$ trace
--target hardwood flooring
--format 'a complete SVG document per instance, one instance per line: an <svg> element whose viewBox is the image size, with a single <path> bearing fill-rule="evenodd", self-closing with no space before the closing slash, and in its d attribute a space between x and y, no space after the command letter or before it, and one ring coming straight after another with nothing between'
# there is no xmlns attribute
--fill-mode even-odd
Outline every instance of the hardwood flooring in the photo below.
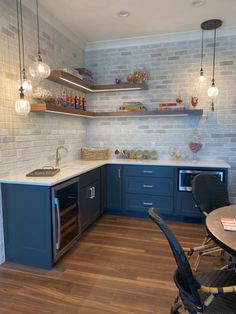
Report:
<svg viewBox="0 0 236 314"><path fill-rule="evenodd" d="M0 266L0 314L42 314L111 314L115 313L124 314L165 314L170 312L170 306L177 292L172 279L175 268L175 263L165 239L160 231L150 219L135 218L112 216L106 216L102 217L89 229L84 234L75 247L71 250L49 271L6 263ZM183 246L199 245L203 239L204 231L204 225L170 222L169 225ZM219 266L221 259L205 256L200 265L200 270L204 270Z"/></svg>

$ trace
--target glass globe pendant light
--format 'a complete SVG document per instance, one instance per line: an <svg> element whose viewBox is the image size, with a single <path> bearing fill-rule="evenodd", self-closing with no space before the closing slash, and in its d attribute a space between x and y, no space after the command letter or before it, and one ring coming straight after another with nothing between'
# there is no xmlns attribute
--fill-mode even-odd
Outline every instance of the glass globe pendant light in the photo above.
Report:
<svg viewBox="0 0 236 314"><path fill-rule="evenodd" d="M36 0L36 8L37 26L37 30L38 48L37 59L29 68L30 75L35 79L39 80L44 79L50 76L51 70L49 66L45 63L42 60L40 49L39 30L39 23L38 4L38 0Z"/></svg>
<svg viewBox="0 0 236 314"><path fill-rule="evenodd" d="M216 46L216 29L220 27L222 25L222 21L218 19L211 19L213 20L208 20L204 22L201 24L201 28L204 30L214 30L214 34L213 49L213 59L212 76L211 85L208 90L208 96L211 97L217 97L219 92L218 88L215 85L215 64Z"/></svg>
<svg viewBox="0 0 236 314"><path fill-rule="evenodd" d="M15 102L15 110L17 114L23 115L27 115L30 111L30 105L29 101L25 99L24 91L23 87L23 83L21 65L21 53L20 38L20 34L19 15L19 5L18 0L16 0L17 12L17 18L18 36L18 40L19 58L20 82L21 82L19 90L20 94L20 98ZM20 5L22 9L21 3L21 0L20 0Z"/></svg>

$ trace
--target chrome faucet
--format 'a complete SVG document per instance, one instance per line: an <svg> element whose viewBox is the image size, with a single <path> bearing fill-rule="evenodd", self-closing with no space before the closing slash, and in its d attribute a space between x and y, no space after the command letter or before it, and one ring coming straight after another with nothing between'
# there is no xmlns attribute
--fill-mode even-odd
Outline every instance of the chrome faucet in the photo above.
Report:
<svg viewBox="0 0 236 314"><path fill-rule="evenodd" d="M61 159L61 155L59 154L59 150L62 149L64 149L67 153L68 151L68 149L66 147L62 146L58 146L56 150L56 168L59 168L59 163Z"/></svg>

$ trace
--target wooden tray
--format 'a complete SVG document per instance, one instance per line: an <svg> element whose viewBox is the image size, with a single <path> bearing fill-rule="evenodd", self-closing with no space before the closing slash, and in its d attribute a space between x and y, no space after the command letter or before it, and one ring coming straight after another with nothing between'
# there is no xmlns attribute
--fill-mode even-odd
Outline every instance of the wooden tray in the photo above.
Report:
<svg viewBox="0 0 236 314"><path fill-rule="evenodd" d="M28 177L49 177L53 176L59 172L61 170L57 168L53 169L45 169L41 168L43 169L36 169L31 172L25 175Z"/></svg>

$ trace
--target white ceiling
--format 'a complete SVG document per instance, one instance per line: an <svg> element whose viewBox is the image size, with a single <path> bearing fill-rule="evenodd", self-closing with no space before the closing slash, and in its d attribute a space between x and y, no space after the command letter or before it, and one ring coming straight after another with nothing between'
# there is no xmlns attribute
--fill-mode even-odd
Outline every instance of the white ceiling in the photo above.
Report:
<svg viewBox="0 0 236 314"><path fill-rule="evenodd" d="M193 0L39 0L39 4L42 10L58 19L71 31L85 42L101 41L108 40L140 36L154 35L199 30L201 22L210 19L217 18L223 20L223 27L236 27L236 0L205 0L205 5L198 7L193 7L191 4ZM131 12L129 18L122 18L118 17L117 12L124 10Z"/></svg>

